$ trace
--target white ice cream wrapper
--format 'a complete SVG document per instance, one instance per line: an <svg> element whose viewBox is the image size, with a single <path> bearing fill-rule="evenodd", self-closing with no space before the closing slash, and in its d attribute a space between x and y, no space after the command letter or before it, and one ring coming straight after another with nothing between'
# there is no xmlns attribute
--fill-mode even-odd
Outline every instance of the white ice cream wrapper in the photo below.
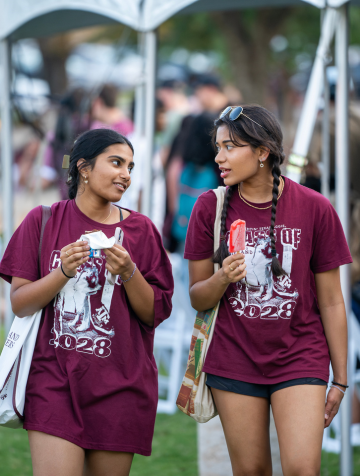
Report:
<svg viewBox="0 0 360 476"><path fill-rule="evenodd" d="M82 235L78 241L86 241L88 242L91 249L96 250L107 249L113 247L115 243L115 236L108 238L107 237L102 231L97 231L99 232L94 232L87 234Z"/></svg>

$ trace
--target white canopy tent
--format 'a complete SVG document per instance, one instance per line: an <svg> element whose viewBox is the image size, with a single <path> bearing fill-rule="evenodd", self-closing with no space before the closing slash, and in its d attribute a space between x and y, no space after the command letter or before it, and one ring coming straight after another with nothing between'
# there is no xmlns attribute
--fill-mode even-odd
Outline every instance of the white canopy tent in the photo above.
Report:
<svg viewBox="0 0 360 476"><path fill-rule="evenodd" d="M143 39L146 60L144 67L145 86L138 86L137 97L142 99L143 106L137 104L137 125L144 122L141 116L145 114L144 130L147 141L147 154L144 173L143 209L147 215L150 211L151 183L151 163L153 147L154 119L154 103L156 64L156 36L154 30L163 22L177 13L192 13L197 12L273 6L278 7L296 5L307 3L319 8L328 8L323 24L323 31L298 132L293 151L294 166L304 164L301 160L297 162L296 157L302 159L306 156L318 107L317 103L322 90L323 78L322 59L336 29L337 47L336 53L339 75L337 87L336 171L337 177L337 209L347 237L349 237L349 216L348 129L348 65L347 61L348 35L348 0L221 0L113 0L12 0L0 0L1 13L0 22L0 47L1 69L0 73L1 129L1 155L4 237L4 246L8 243L13 231L12 169L10 77L10 42L21 38L47 36L77 28L114 23L119 22L146 34ZM341 474L347 476L351 474L350 417L350 392L348 392L341 408L342 414L342 451ZM348 267L343 267L341 277L348 315L350 310L350 283ZM11 307L8 297L7 308L11 313ZM360 0L353 0L353 4L360 4ZM336 8L336 16L334 11L328 7Z"/></svg>

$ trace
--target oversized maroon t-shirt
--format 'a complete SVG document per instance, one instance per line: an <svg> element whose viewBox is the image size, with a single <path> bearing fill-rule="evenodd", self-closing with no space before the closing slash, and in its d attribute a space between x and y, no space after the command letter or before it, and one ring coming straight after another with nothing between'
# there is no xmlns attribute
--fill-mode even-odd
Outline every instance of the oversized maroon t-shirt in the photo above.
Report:
<svg viewBox="0 0 360 476"><path fill-rule="evenodd" d="M271 209L259 210L243 203L236 190L229 202L226 224L228 240L231 223L238 219L246 220L246 246L245 255L247 275L242 282L230 284L222 298L212 340L203 369L207 373L251 383L272 384L292 379L307 377L319 378L328 381L329 373L329 352L317 304L314 274L327 271L352 261L339 218L328 200L321 195L286 178L284 190L277 206L275 233L278 257L288 275L277 278L271 273L271 245L269 236ZM216 195L210 191L201 195L195 205L190 219L185 248L185 258L191 260L202 260L213 256L213 234L216 206ZM258 207L269 207L270 203L251 204Z"/></svg>
<svg viewBox="0 0 360 476"><path fill-rule="evenodd" d="M87 449L133 452L150 456L158 397L157 382L157 370L153 354L154 329L147 326L138 319L128 301L124 287L118 277L115 285L109 285L105 279L105 254L93 259L78 268L77 276L70 280L43 312L28 382L26 394L24 429L40 431L60 437ZM60 266L60 249L77 240L88 230L100 229L109 237L114 236L116 225L124 230L124 246L144 277L154 290L155 302L155 327L170 315L173 284L171 265L162 244L161 237L150 220L141 214L134 212L120 223L112 225L99 224L82 213L72 199L52 205L52 215L45 228L41 258L41 278ZM10 282L13 276L34 281L38 279L38 253L42 210L39 206L29 213L12 237L0 265L0 276Z"/></svg>

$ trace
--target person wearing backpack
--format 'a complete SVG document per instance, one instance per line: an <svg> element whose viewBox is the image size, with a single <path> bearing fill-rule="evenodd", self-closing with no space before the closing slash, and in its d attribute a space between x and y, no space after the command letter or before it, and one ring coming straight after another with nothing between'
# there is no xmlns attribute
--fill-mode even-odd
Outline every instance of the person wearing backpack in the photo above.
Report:
<svg viewBox="0 0 360 476"><path fill-rule="evenodd" d="M203 110L200 114L191 115L184 118L178 138L176 139L178 152L182 159L183 165L178 182L177 201L171 229L171 233L178 243L178 249L183 252L187 229L191 213L197 199L201 194L218 186L221 182L214 159L214 152L209 135L213 127L213 122L219 113L228 103L228 99L222 91L219 80L214 75L200 75L194 84L195 94Z"/></svg>
<svg viewBox="0 0 360 476"><path fill-rule="evenodd" d="M217 153L215 160L227 189L221 214L220 245L214 255L214 225L217 199L212 190L199 196L192 213L187 234L184 257L189 260L191 305L199 312L208 310L221 303L203 368L223 426L234 475L248 474L270 476L272 472L269 431L271 405L278 434L283 474L320 475L323 429L329 426L338 410L347 388L347 325L345 308L340 282L340 266L353 262L340 221L332 205L325 197L282 176L280 166L284 160L282 131L274 115L258 105L227 107L215 122L214 143ZM245 250L229 254L230 227L238 218L246 222ZM330 361L334 376L327 394ZM214 262L220 264L220 269L214 274Z"/></svg>
<svg viewBox="0 0 360 476"><path fill-rule="evenodd" d="M14 233L0 263L0 276L11 284L11 300L14 313L21 318L43 309L27 385L23 427L28 431L34 476L103 476L125 476L129 475L134 453L150 456L158 399L158 376L153 351L154 329L171 314L173 286L171 265L157 229L149 219L139 213L115 206L131 184L131 171L134 166L132 145L125 137L110 129L98 129L85 132L76 139L69 157L69 199L53 204L43 235L40 271L37 265L42 214L41 206L33 209ZM109 248L91 250L83 235L102 230L105 241L111 240ZM115 244L119 237L115 234L120 228L124 234L123 244Z"/></svg>

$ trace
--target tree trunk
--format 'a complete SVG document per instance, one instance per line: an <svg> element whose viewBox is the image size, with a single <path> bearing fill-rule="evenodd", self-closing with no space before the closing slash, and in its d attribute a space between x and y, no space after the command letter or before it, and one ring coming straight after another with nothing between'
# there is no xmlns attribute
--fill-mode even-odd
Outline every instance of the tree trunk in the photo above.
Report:
<svg viewBox="0 0 360 476"><path fill-rule="evenodd" d="M255 103L265 104L266 92L266 87L268 76L269 59L271 55L269 44L272 37L279 33L282 26L291 13L293 8L267 8L251 11L217 12L212 15L227 43L232 70L236 85L240 89L245 103L257 102Z"/></svg>
<svg viewBox="0 0 360 476"><path fill-rule="evenodd" d="M67 88L67 77L65 65L67 57L68 57L72 49L67 40L66 35L60 35L53 38L42 38L37 40L43 57L43 75L45 80L49 83L51 94L60 95L64 94Z"/></svg>
<svg viewBox="0 0 360 476"><path fill-rule="evenodd" d="M93 27L89 28L71 31L48 38L41 38L37 40L43 57L44 67L43 71L44 79L49 83L50 89L52 94L61 95L65 93L68 85L68 80L65 67L66 61L72 50L79 44L93 39L100 35L106 29L102 27Z"/></svg>

